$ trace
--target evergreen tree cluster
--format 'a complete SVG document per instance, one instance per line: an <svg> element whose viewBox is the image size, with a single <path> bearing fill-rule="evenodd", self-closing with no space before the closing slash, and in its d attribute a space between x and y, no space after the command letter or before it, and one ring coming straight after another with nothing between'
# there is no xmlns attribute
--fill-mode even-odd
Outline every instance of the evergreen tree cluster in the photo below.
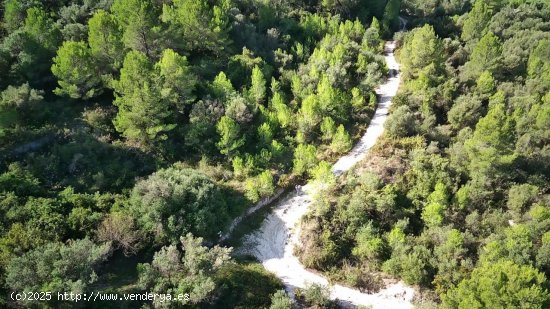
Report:
<svg viewBox="0 0 550 309"><path fill-rule="evenodd" d="M397 277L420 288L415 304L423 308L496 308L511 307L545 308L550 305L548 243L550 227L549 163L550 117L549 43L550 8L545 1L487 1L477 0L462 7L452 1L407 1L404 9L414 29L396 36L403 80L385 125L386 130L380 144L355 172L347 174L344 183L332 183L317 197L312 211L303 223L302 248L298 251L301 261L307 266L324 271L329 277L366 290L378 290L380 280L387 276Z"/></svg>
<svg viewBox="0 0 550 309"><path fill-rule="evenodd" d="M386 0L337 1L195 0L152 1L148 0L82 0L68 1L0 0L0 296L0 307L16 305L32 307L40 304L29 302L15 304L4 296L13 291L44 291L86 293L91 291L178 292L192 294L192 303L183 302L176 305L266 307L273 301L287 307L289 300L281 290L281 283L255 263L230 261L229 249L212 246L233 220L262 198L272 195L277 189L326 171L329 162L350 149L354 138L365 129L376 103L374 89L387 73L382 54L382 37L391 33L384 23L397 16L385 17ZM228 287L244 291L257 289L257 293L237 299ZM71 303L50 303L50 307L67 306ZM148 303L155 307L165 307L166 303ZM131 302L125 306L142 306Z"/></svg>

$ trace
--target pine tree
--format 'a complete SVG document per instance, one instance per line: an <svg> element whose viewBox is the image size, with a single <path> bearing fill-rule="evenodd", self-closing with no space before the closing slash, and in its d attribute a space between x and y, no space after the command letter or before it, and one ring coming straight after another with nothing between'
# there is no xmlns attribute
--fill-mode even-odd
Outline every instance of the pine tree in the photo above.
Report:
<svg viewBox="0 0 550 309"><path fill-rule="evenodd" d="M112 70L118 69L122 64L124 53L124 46L122 40L122 32L116 18L111 14L102 10L97 10L89 20L88 25L88 41L92 54L103 66L107 66Z"/></svg>
<svg viewBox="0 0 550 309"><path fill-rule="evenodd" d="M266 82L263 74L261 70L258 66L255 66L252 72L251 85L250 90L250 95L255 103L259 104L264 101L266 94Z"/></svg>
<svg viewBox="0 0 550 309"><path fill-rule="evenodd" d="M157 15L156 9L150 1L142 0L115 0L112 6L111 10L116 19L123 29L123 35L122 39L125 47L134 50L139 51L150 57L158 55L158 46L157 42L158 38Z"/></svg>
<svg viewBox="0 0 550 309"><path fill-rule="evenodd" d="M217 125L217 129L220 139L217 145L221 153L228 156L233 156L240 147L244 145L245 140L240 131L240 125L231 118L224 115L220 120Z"/></svg>
<svg viewBox="0 0 550 309"><path fill-rule="evenodd" d="M336 125L334 121L331 117L324 117L320 127L322 135L322 139L326 141L332 141L333 138L336 132Z"/></svg>
<svg viewBox="0 0 550 309"><path fill-rule="evenodd" d="M119 80L113 82L116 96L114 103L118 108L118 113L114 121L115 128L131 141L146 149L151 149L154 144L167 138L167 132L172 130L177 126L173 121L172 106L168 100L163 99L162 91L157 79L153 78L155 74L153 69L153 65L149 60L145 54L137 51L131 51L126 56L121 71Z"/></svg>
<svg viewBox="0 0 550 309"><path fill-rule="evenodd" d="M386 5L383 16L382 20L383 32L389 35L394 31L397 31L399 27L399 15L401 4L401 0L389 0Z"/></svg>
<svg viewBox="0 0 550 309"><path fill-rule="evenodd" d="M101 85L102 83L99 72L99 69L90 49L85 42L78 42L66 41L58 50L52 66L52 73L57 77L60 88L56 88L55 93L59 95L66 95L72 98L79 99L89 99L102 93Z"/></svg>
<svg viewBox="0 0 550 309"><path fill-rule="evenodd" d="M465 80L471 79L472 80L477 79L485 70L494 76L498 76L500 72L500 67L502 52L502 47L499 38L491 32L489 32L481 38L474 48L470 56L470 60L465 65L461 73L461 77Z"/></svg>
<svg viewBox="0 0 550 309"><path fill-rule="evenodd" d="M486 34L486 28L493 14L486 0L476 0L472 9L468 14L466 19L464 22L463 29L461 37L464 41L474 43Z"/></svg>
<svg viewBox="0 0 550 309"><path fill-rule="evenodd" d="M330 145L330 149L335 153L341 154L345 153L350 150L351 150L352 146L352 142L351 138L347 132L346 131L343 125L340 125L337 129Z"/></svg>

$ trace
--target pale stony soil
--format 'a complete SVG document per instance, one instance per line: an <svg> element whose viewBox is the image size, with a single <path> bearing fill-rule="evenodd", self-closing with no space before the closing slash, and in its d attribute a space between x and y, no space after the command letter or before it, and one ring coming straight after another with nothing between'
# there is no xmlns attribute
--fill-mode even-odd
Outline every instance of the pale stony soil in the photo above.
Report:
<svg viewBox="0 0 550 309"><path fill-rule="evenodd" d="M276 205L273 211L264 221L260 229L245 237L240 251L253 255L263 264L266 269L272 272L283 281L287 290L292 294L295 288L303 288L309 283L327 285L328 281L324 277L305 268L293 253L294 246L299 246L299 232L297 225L302 217L307 211L316 190L313 184L308 184L291 194ZM392 97L397 93L400 81L400 75L391 77L376 90L379 97L379 103L374 116L366 132L350 153L340 158L334 165L332 169L335 174L339 175L352 168L355 164L364 159L383 131L383 126L386 121ZM363 305L375 308L412 308L412 301L414 294L413 288L406 286L402 281L388 285L377 293L364 293L358 290L338 285L331 286L331 298L339 300L342 305ZM393 53L395 42L387 42L385 46L385 59L389 68L398 71L399 66L394 57Z"/></svg>

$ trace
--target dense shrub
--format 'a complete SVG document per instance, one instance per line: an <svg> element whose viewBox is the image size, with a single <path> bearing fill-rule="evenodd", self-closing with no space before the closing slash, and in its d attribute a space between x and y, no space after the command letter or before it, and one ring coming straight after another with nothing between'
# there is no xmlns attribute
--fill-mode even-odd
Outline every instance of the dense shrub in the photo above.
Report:
<svg viewBox="0 0 550 309"><path fill-rule="evenodd" d="M161 243L170 242L175 242L182 233L190 232L203 237L214 238L228 222L228 206L224 197L222 188L206 176L194 170L172 167L157 172L145 179L137 183L132 191L130 199L129 212L137 220L140 230L153 236L155 240Z"/></svg>

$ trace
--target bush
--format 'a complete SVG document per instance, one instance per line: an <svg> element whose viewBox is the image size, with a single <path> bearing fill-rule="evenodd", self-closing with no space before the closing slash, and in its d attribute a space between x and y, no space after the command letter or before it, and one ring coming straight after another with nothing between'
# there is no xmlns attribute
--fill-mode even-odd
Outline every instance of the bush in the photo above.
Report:
<svg viewBox="0 0 550 309"><path fill-rule="evenodd" d="M336 132L333 137L332 141L330 145L330 148L334 153L341 154L348 152L352 147L352 141L350 136L346 131L343 125L341 125L337 128Z"/></svg>
<svg viewBox="0 0 550 309"><path fill-rule="evenodd" d="M207 300L217 288L215 280L216 275L222 267L228 264L230 260L230 255L232 248L228 248L216 246L209 248L202 245L203 239L199 237L195 238L192 234L188 234L180 238L182 253L176 245L165 246L155 253L152 262L138 265L139 280L138 284L143 291L155 293L165 293L162 291L176 291L183 294L187 292L190 296L188 299L178 300L178 305L198 304ZM153 302L154 308L164 307L163 301L157 298Z"/></svg>
<svg viewBox="0 0 550 309"><path fill-rule="evenodd" d="M87 291L88 285L94 281L97 276L95 272L101 263L106 260L110 252L110 244L96 245L90 239L86 239L71 241L66 244L55 242L49 243L42 247L30 251L19 257L12 259L6 267L6 283L13 291L36 291L67 292L82 293Z"/></svg>
<svg viewBox="0 0 550 309"><path fill-rule="evenodd" d="M293 174L300 176L304 174L305 172L313 169L317 165L318 161L316 154L317 148L313 145L309 145L301 144L297 146L294 155L293 166Z"/></svg>
<svg viewBox="0 0 550 309"><path fill-rule="evenodd" d="M379 235L377 230L373 226L369 221L369 224L363 226L359 230L355 237L356 244L352 251L353 255L359 258L370 262L376 265L381 257L384 249L384 242Z"/></svg>
<svg viewBox="0 0 550 309"><path fill-rule="evenodd" d="M331 239L332 235L331 231L327 229L322 230L319 223L315 220L312 220L307 222L302 228L300 239L302 245L296 248L296 254L305 267L319 269L326 269L335 263L339 257L338 247L335 242Z"/></svg>
<svg viewBox="0 0 550 309"><path fill-rule="evenodd" d="M526 207L530 206L530 203L534 202L540 189L536 186L528 184L522 184L520 185L515 185L510 188L508 192L508 198L507 205L508 209L515 213L523 213Z"/></svg>
<svg viewBox="0 0 550 309"><path fill-rule="evenodd" d="M316 183L322 186L330 185L336 182L336 177L332 171L332 165L329 163L325 161L321 161L318 165L313 171L313 177Z"/></svg>
<svg viewBox="0 0 550 309"><path fill-rule="evenodd" d="M137 253L141 246L140 239L141 239L133 218L121 213L111 213L102 221L97 231L97 237L99 241L112 243L115 249L121 248L125 256Z"/></svg>
<svg viewBox="0 0 550 309"><path fill-rule="evenodd" d="M496 263L486 263L475 268L472 273L471 278L463 280L457 286L452 288L444 295L442 295L443 304L443 308L479 307L506 308L526 306L532 308L546 308L550 301L549 291L545 288L547 282L545 276L540 272L531 266L525 265L517 265L510 261L500 261Z"/></svg>
<svg viewBox="0 0 550 309"><path fill-rule="evenodd" d="M384 126L387 131L388 135L395 138L405 137L413 135L415 131L415 118L411 110L408 106L399 106L394 112L390 114Z"/></svg>
<svg viewBox="0 0 550 309"><path fill-rule="evenodd" d="M336 303L330 300L330 289L328 286L324 286L317 284L309 284L303 289L296 289L296 298L302 303L310 308L337 308Z"/></svg>
<svg viewBox="0 0 550 309"><path fill-rule="evenodd" d="M266 170L256 177L248 180L246 183L246 196L254 202L256 202L261 199L269 196L273 194L275 189L273 177L270 171Z"/></svg>
<svg viewBox="0 0 550 309"><path fill-rule="evenodd" d="M129 211L133 215L142 231L155 237L156 241L163 243L167 241L176 242L180 236L190 231L198 236L215 238L218 232L224 228L228 221L228 207L224 193L220 187L205 175L190 169L180 169L172 167L158 171L146 179L137 183L131 193Z"/></svg>
<svg viewBox="0 0 550 309"><path fill-rule="evenodd" d="M335 280L343 283L348 286L358 288L360 291L368 293L376 293L385 286L384 282L381 277L381 276L373 272L367 264L353 265L344 259L342 268L334 271L330 277L331 280Z"/></svg>
<svg viewBox="0 0 550 309"><path fill-rule="evenodd" d="M454 130L458 130L467 127L473 127L477 122L481 116L483 112L482 102L478 97L470 95L460 96L453 105L448 114L448 120Z"/></svg>
<svg viewBox="0 0 550 309"><path fill-rule="evenodd" d="M322 134L322 139L326 141L331 141L333 138L336 131L336 126L334 120L330 117L324 117L321 123L320 129Z"/></svg>
<svg viewBox="0 0 550 309"><path fill-rule="evenodd" d="M280 295L279 291L283 287L280 281L276 276L269 272L260 263L252 263L245 262L241 263L231 263L222 268L216 276L216 280L220 287L219 299L217 298L213 307L222 309L229 308L267 308L271 305L273 309L275 295L277 295L277 301L279 296L286 296L284 293ZM284 304L284 300L281 298L279 304ZM277 308L288 308L286 307L274 307Z"/></svg>
<svg viewBox="0 0 550 309"><path fill-rule="evenodd" d="M290 309L293 307L293 303L291 299L289 298L284 290L280 290L271 296L271 305L269 309Z"/></svg>

